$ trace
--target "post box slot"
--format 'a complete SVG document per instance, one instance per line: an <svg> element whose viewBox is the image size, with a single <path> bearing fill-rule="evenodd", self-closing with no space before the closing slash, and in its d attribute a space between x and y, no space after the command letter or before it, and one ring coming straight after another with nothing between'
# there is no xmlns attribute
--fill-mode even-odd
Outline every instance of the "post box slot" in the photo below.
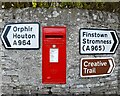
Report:
<svg viewBox="0 0 120 96"><path fill-rule="evenodd" d="M63 38L63 35L45 35L45 38Z"/></svg>

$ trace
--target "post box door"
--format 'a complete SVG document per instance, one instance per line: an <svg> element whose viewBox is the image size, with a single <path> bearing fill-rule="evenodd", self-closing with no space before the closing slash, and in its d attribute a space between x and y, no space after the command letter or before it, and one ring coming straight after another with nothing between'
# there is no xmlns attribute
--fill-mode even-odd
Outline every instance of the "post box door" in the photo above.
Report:
<svg viewBox="0 0 120 96"><path fill-rule="evenodd" d="M49 42L47 44L43 39L42 52L42 83L45 84L65 84L66 82L66 41L63 40L63 42L59 43L59 39L57 42L57 38L56 39L50 42L48 41L50 40L46 40ZM60 36L56 36L58 37ZM43 31L44 33L44 30Z"/></svg>

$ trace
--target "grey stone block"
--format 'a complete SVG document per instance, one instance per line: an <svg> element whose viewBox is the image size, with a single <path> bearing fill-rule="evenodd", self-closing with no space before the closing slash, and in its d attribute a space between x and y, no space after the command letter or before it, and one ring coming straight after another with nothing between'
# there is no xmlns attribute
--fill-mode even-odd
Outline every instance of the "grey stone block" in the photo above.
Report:
<svg viewBox="0 0 120 96"><path fill-rule="evenodd" d="M11 83L11 77L9 76L2 76L2 83Z"/></svg>

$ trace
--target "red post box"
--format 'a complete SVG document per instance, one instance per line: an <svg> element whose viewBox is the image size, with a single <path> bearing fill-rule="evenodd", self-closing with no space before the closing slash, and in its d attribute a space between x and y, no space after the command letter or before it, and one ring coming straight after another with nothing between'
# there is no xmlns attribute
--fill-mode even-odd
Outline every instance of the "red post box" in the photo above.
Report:
<svg viewBox="0 0 120 96"><path fill-rule="evenodd" d="M62 27L58 26L60 27L56 26L58 27L42 27L42 39L43 37L42 42L42 83L45 84L65 84L66 82L66 27Z"/></svg>

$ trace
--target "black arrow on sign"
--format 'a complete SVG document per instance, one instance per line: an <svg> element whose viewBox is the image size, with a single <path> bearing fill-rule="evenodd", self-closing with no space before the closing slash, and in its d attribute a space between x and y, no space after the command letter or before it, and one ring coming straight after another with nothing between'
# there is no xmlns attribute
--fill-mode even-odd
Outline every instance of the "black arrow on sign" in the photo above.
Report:
<svg viewBox="0 0 120 96"><path fill-rule="evenodd" d="M113 52L115 47L117 43L117 40L115 35L114 32L110 32L113 38L114 42L114 43L110 51L111 52Z"/></svg>
<svg viewBox="0 0 120 96"><path fill-rule="evenodd" d="M3 37L5 41L7 46L10 47L11 47L10 42L8 40L7 35L11 27L12 26L8 26L6 29L4 34Z"/></svg>

